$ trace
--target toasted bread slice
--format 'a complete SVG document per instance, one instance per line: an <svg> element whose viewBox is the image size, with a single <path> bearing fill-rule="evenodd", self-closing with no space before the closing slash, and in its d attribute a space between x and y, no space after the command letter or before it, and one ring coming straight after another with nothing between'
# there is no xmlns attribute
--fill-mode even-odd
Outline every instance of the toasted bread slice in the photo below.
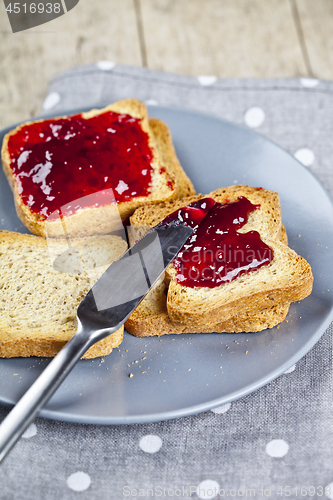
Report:
<svg viewBox="0 0 333 500"><path fill-rule="evenodd" d="M168 272L170 283L167 296L167 309L171 322L192 332L197 331L216 331L216 324L232 321L235 325L235 318L245 315L252 318L260 311L271 311L272 307L285 308L290 302L303 299L311 293L313 278L310 265L293 251L286 246L287 239L284 227L281 220L279 199L277 193L258 188L254 188L247 186L232 186L228 188L222 188L207 195L212 197L219 202L235 201L240 195L245 197L255 204L260 204L260 208L249 215L248 222L238 232L244 232L255 230L259 232L263 241L274 250L274 258L270 264L230 282L213 288L201 287L188 288L183 286L176 282L173 266L169 266ZM175 210L198 199L203 196L198 196L172 202L158 204L151 210L147 207L141 207L130 217L134 240L150 227L154 226Z"/></svg>
<svg viewBox="0 0 333 500"><path fill-rule="evenodd" d="M109 111L130 116L139 120L140 127L148 136L148 145L152 153L151 165L152 169L151 182L147 196L135 196L127 201L121 201L116 204L121 219L125 220L138 206L172 199L194 191L192 184L182 169L175 154L169 130L166 125L158 120L153 120L151 129L148 118L147 110L144 104L134 99L126 99L115 103L100 110L92 110L81 115L83 119L92 118ZM110 220L115 218L115 203L110 203L102 206L86 207L76 209L73 214L64 216L61 221L57 219L49 220L46 229L46 216L32 210L20 193L20 187L13 172L12 161L18 161L18 158L13 160L10 155L9 144L11 138L23 130L29 130L29 126L38 122L26 122L10 132L5 136L2 147L2 160L3 168L13 192L17 213L22 222L32 233L43 236L63 236L63 223L67 224L70 219L71 234L86 235L100 233L108 234L110 230ZM58 117L55 121L67 117ZM42 122L46 120L38 120Z"/></svg>
<svg viewBox="0 0 333 500"><path fill-rule="evenodd" d="M159 281L153 288L128 319L125 324L126 330L133 335L146 337L155 335L189 333L197 333L183 325L172 322L168 315L167 308L167 286L165 282ZM226 333L255 332L274 327L283 321L288 313L290 304L286 304L273 306L269 308L249 313L241 314L226 321L221 322L208 329L199 329L201 333ZM287 234L283 223L277 238L287 246L288 242Z"/></svg>
<svg viewBox="0 0 333 500"><path fill-rule="evenodd" d="M253 188L246 186L233 186L214 191L209 195L219 202L235 201L239 196L244 196L255 204L259 204L260 208L251 213L247 223L237 231L243 233L253 230L258 231L263 242L267 244L274 252L274 259L268 264L255 271L240 276L231 282L227 282L212 289L205 287L185 287L177 283L174 268L169 269L169 275L171 279L168 291L167 306L169 316L172 321L185 325L191 328L211 328L219 321L227 321L241 314L249 314L275 306L301 300L308 296L312 292L313 278L310 264L278 239L285 237L281 220L279 199L277 193L259 188Z"/></svg>
<svg viewBox="0 0 333 500"><path fill-rule="evenodd" d="M240 314L252 314L256 311L269 308L273 306L301 300L308 296L312 290L313 278L310 265L292 250L282 243L262 236L262 240L274 251L274 258L268 265L248 274L244 274L232 281L214 288L200 287L191 288L183 286L176 282L174 270L169 286L167 303L168 313L172 321L183 324L191 328L211 328L220 321L226 321Z"/></svg>
<svg viewBox="0 0 333 500"><path fill-rule="evenodd" d="M47 241L43 238L0 230L0 357L54 356L70 339L76 331L76 313L78 306L93 284L111 262L117 259L126 251L127 243L117 236L102 236L95 239L77 241L68 254L64 253L56 260L57 265L52 266ZM122 342L123 327L94 345L85 353L84 358L91 358L108 354Z"/></svg>
<svg viewBox="0 0 333 500"><path fill-rule="evenodd" d="M156 225L173 212L202 198L207 197L212 197L218 202L223 203L236 201L240 195L250 200L254 204L260 204L260 215L257 210L249 214L248 223L238 232L245 232L257 229L260 233L269 234L272 239L280 239L281 234L287 239L286 233L281 220L281 214L279 198L277 192L268 191L261 188L256 188L244 185L237 185L218 189L204 196L200 194L169 202L160 203L151 207L139 207L130 218L129 242L131 246L135 241L142 237L150 228ZM171 280L173 267L171 264L166 271L167 280Z"/></svg>
<svg viewBox="0 0 333 500"><path fill-rule="evenodd" d="M285 319L289 309L289 304L273 306L267 309L250 313L240 314L226 321L222 321L208 328L204 327L197 329L190 328L181 324L177 324L171 321L167 311L167 295L168 291L165 283L161 280L149 293L127 320L125 324L125 329L134 336L146 337L156 335L188 333L223 333L255 332L274 327Z"/></svg>

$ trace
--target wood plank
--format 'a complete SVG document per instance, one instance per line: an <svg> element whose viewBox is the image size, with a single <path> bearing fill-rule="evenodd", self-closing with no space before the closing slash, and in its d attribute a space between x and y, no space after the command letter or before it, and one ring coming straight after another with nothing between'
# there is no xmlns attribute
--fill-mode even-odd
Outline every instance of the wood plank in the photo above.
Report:
<svg viewBox="0 0 333 500"><path fill-rule="evenodd" d="M291 6L288 0L188 0L184 1L174 0L141 0L141 5L148 65L152 68L193 75L211 74L223 77L289 77L304 74L306 70L292 14Z"/></svg>
<svg viewBox="0 0 333 500"><path fill-rule="evenodd" d="M332 0L296 0L306 48L308 55L313 75L319 78L329 79L333 79L333 4Z"/></svg>
<svg viewBox="0 0 333 500"><path fill-rule="evenodd" d="M88 0L81 0L77 6L67 14L44 25L25 31L13 34L5 10L3 2L0 2L0 53L1 69L0 92L0 128L39 113L50 79L59 72L76 65L92 63L101 60L109 60L125 64L141 65L141 58L136 16L133 0L99 0L95 2Z"/></svg>

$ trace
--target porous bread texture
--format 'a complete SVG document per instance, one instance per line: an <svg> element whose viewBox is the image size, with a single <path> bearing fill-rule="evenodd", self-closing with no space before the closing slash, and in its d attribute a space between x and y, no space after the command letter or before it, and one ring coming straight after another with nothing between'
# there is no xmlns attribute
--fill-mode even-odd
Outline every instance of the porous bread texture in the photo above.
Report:
<svg viewBox="0 0 333 500"><path fill-rule="evenodd" d="M186 325L191 328L213 327L218 321L226 321L235 316L245 313L250 313L277 305L284 304L304 299L311 293L312 289L313 278L310 265L292 250L282 243L262 236L262 240L273 249L274 255L273 260L267 265L248 274L244 274L232 281L212 289L207 287L199 287L191 288L182 286L177 283L174 272L169 285L167 303L168 313L172 321Z"/></svg>
<svg viewBox="0 0 333 500"><path fill-rule="evenodd" d="M226 321L240 314L247 313L251 314L256 311L304 299L311 293L313 282L311 266L302 258L278 239L284 237L284 231L281 220L279 198L277 193L259 188L254 188L247 186L233 186L211 192L209 196L220 202L237 200L238 196L244 196L249 199L251 203L261 205L258 209L250 213L246 224L238 230L241 234L253 230L259 232L262 240L274 251L274 257L270 263L251 273L242 275L233 281L225 283L212 289L207 287L186 287L177 283L175 271L173 267L169 270L170 281L167 300L167 309L171 320L177 323L186 324L189 328L212 327L219 321Z"/></svg>
<svg viewBox="0 0 333 500"><path fill-rule="evenodd" d="M240 228L237 232L244 233L254 230L259 232L261 236L262 234L268 235L272 239L278 238L282 228L280 201L278 193L261 188L257 188L245 185L236 185L228 187L217 189L208 194L207 196L213 198L216 202L223 203L236 201L241 196L247 198L252 204L261 205L259 209L255 210L249 214L247 224Z"/></svg>
<svg viewBox="0 0 333 500"><path fill-rule="evenodd" d="M134 336L145 337L156 335L188 333L228 333L255 332L274 327L285 319L289 309L289 304L273 306L272 307L251 313L240 314L226 321L221 321L209 328L192 329L185 325L177 324L171 321L167 311L167 287L163 280L156 284L127 320L125 324L125 329Z"/></svg>
<svg viewBox="0 0 333 500"><path fill-rule="evenodd" d="M286 239L286 234L281 219L281 213L279 197L276 192L266 190L245 185L235 185L224 188L220 188L206 195L200 194L169 202L161 203L151 207L139 207L130 218L131 226L129 232L129 241L130 245L147 233L150 228L156 225L173 212L202 198L210 197L220 203L224 203L236 201L241 196L246 197L252 203L256 205L260 205L260 209L255 210L249 214L247 224L238 230L241 233L256 230L261 234L265 234L269 235L271 239L279 239L282 234ZM166 275L166 280L171 281L173 274L173 264L167 268Z"/></svg>
<svg viewBox="0 0 333 500"><path fill-rule="evenodd" d="M77 328L76 313L78 306L96 280L111 262L121 257L127 248L127 243L118 236L104 236L93 239L77 240L69 253L59 255L57 270L52 266L47 241L43 238L0 230L0 357L55 356L75 333ZM107 355L122 342L123 327L114 333L95 344L85 353L84 358L90 358Z"/></svg>
<svg viewBox="0 0 333 500"><path fill-rule="evenodd" d="M136 197L129 201L117 203L116 208L117 216L124 220L133 213L135 209L144 204L156 203L165 200L171 200L179 196L194 192L193 185L181 168L175 153L168 127L159 120L153 121L153 131L150 126L146 106L141 102L135 99L124 99L102 109L94 109L81 115L84 119L88 119L108 111L126 114L139 119L142 130L148 134L148 142L153 154L153 159L151 165L153 169L150 193L146 196ZM63 236L63 223L67 224L70 218L72 234L81 235L101 234L110 232L110 218L115 220L115 203L108 206L81 209L71 216L66 216L60 221L59 219L49 220L46 228L45 217L31 211L19 194L18 189L12 169L8 145L9 138L15 134L23 127L37 122L30 121L20 125L8 133L4 138L2 148L2 162L4 171L14 195L14 199L17 213L21 221L32 233L42 236ZM159 151L162 147L163 162L160 156Z"/></svg>
<svg viewBox="0 0 333 500"><path fill-rule="evenodd" d="M150 229L158 224L166 217L175 211L200 199L204 196L199 194L179 199L177 199L171 202L164 202L146 207L142 206L137 209L130 218L130 226L127 228L130 247L132 245L146 234Z"/></svg>
<svg viewBox="0 0 333 500"><path fill-rule="evenodd" d="M220 203L232 202L237 200L240 195L250 200L254 204L260 204L260 210L253 211L249 215L247 224L238 230L240 232L247 232L252 230L256 230L261 234L262 232L270 234L271 238L279 238L280 234L285 231L282 224L279 197L276 192L265 190L261 188L256 188L244 185L237 185L218 189L206 195L200 194L169 202L165 202L147 207L143 206L137 209L130 218L132 239L139 239L152 227L156 225L173 212L179 209L203 198L210 197Z"/></svg>
<svg viewBox="0 0 333 500"><path fill-rule="evenodd" d="M313 278L310 265L287 246L287 235L281 220L280 205L277 193L260 188L238 185L216 190L205 196L200 195L168 203L162 203L152 207L142 207L136 210L130 219L132 227L132 240L142 235L151 227L157 224L172 212L201 198L209 196L220 202L236 201L239 196L244 196L255 204L260 204L260 208L249 214L248 222L239 232L257 230L263 239L274 251L274 259L268 266L264 266L258 270L215 288L201 287L190 288L180 285L176 282L174 269L172 265L167 268L167 280L170 284L167 294L167 308L164 304L166 296L161 293L161 285L155 292L151 292L124 326L134 334L143 335L148 325L157 334L161 334L161 329L165 327L166 333L191 332L208 332L221 331L217 325L227 331L257 331L274 326L283 320L287 314L290 302L303 299L311 293Z"/></svg>
<svg viewBox="0 0 333 500"><path fill-rule="evenodd" d="M160 280L152 289L131 315L125 323L125 327L128 332L135 336L146 337L155 335L189 333L199 333L194 331L186 326L172 322L167 311L167 295L168 291L166 283ZM255 311L250 313L240 314L226 321L222 321L208 329L199 329L201 333L226 333L255 332L274 327L283 321L288 313L290 304L289 303ZM284 226L282 223L277 239L286 245L288 244L287 234ZM143 222L143 210L138 209L133 215L133 219ZM163 208L178 205L181 207L181 202L174 201L174 204L163 204ZM153 216L154 222L158 223L158 218L156 214ZM202 196L199 195L190 199L195 201ZM145 226L137 226L137 228L145 228ZM140 211L140 215L136 213Z"/></svg>

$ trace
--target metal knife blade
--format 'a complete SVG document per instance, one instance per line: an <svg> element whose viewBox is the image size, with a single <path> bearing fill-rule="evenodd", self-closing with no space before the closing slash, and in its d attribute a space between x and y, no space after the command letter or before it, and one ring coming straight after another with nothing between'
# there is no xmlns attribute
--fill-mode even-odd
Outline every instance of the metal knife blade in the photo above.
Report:
<svg viewBox="0 0 333 500"><path fill-rule="evenodd" d="M76 333L49 364L3 421L0 426L0 463L28 426L67 376L84 353L96 342L106 337L120 328L164 271L193 231L190 227L172 222L166 225L161 224L151 231L128 250L122 258L111 265L91 289L81 303L77 311L78 328Z"/></svg>
<svg viewBox="0 0 333 500"><path fill-rule="evenodd" d="M91 289L81 303L78 309L78 318L84 317L87 321L89 315L91 321L96 321L99 325L103 323L111 327L120 327L134 310L168 266L193 231L191 227L171 222L170 224L156 226L137 242L117 261L112 263Z"/></svg>

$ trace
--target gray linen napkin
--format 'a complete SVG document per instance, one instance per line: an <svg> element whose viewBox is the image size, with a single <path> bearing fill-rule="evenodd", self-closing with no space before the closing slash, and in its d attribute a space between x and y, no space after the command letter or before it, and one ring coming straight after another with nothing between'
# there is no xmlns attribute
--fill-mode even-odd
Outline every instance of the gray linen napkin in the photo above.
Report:
<svg viewBox="0 0 333 500"><path fill-rule="evenodd" d="M240 400L206 413L166 422L125 426L100 426L65 423L38 418L26 432L0 469L0 499L7 500L22 498L35 500L56 499L115 499L139 497L185 498L262 497L280 499L286 496L308 498L333 498L332 324L315 347L293 367L275 381ZM52 80L43 108L45 113L51 110L57 113L82 108L100 107L116 100L132 96L147 103L189 108L213 114L232 121L245 124L270 138L295 155L319 178L329 192L333 195L333 143L332 139L333 83L308 78L270 80L226 79L204 76L196 78L119 65L106 61L72 69L61 74ZM4 418L9 409L0 406L0 419Z"/></svg>

